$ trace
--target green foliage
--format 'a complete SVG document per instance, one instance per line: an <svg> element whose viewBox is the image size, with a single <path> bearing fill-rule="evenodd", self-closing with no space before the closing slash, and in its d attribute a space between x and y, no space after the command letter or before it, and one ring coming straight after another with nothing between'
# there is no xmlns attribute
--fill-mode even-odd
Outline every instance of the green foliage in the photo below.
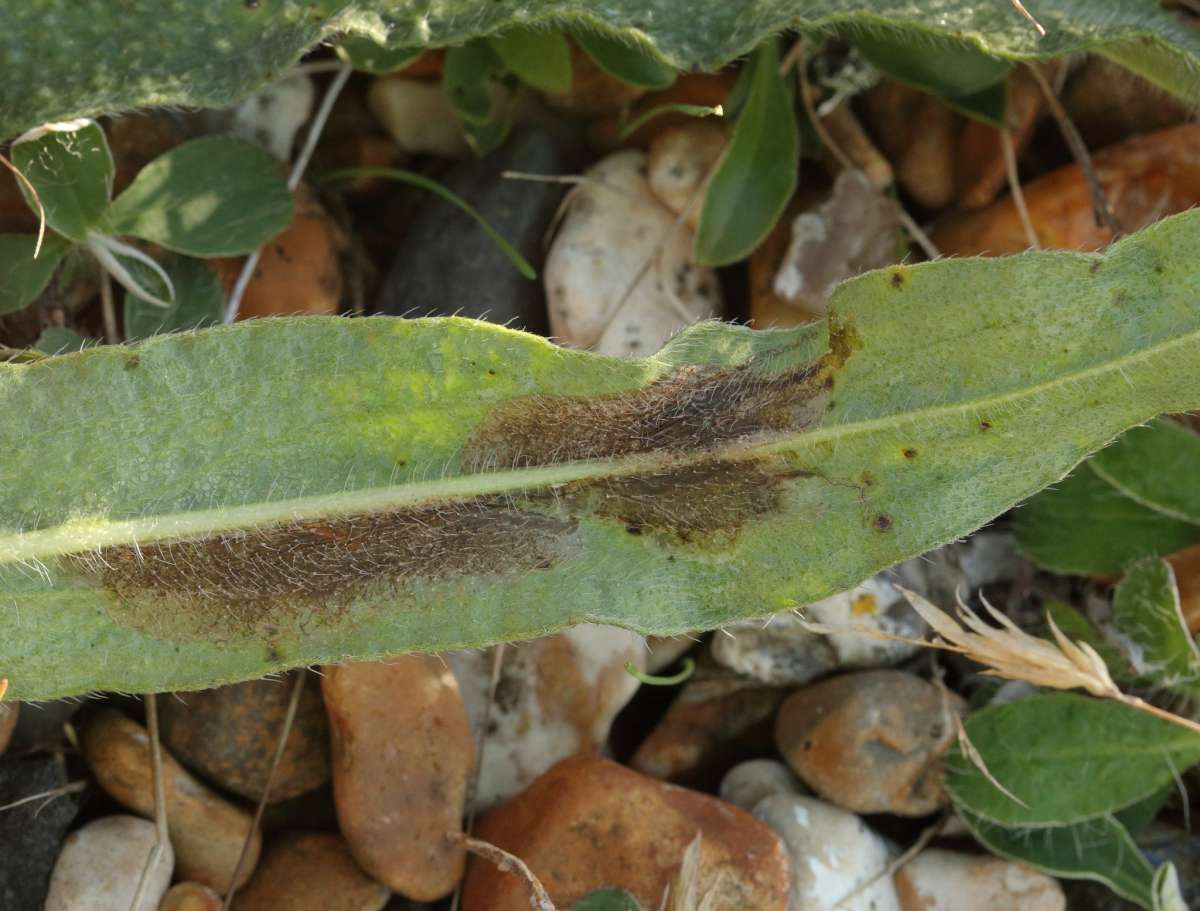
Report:
<svg viewBox="0 0 1200 911"><path fill-rule="evenodd" d="M96 341L85 338L73 330L63 327L49 327L41 333L34 345L35 349L49 355L77 352L89 348L95 347Z"/></svg>
<svg viewBox="0 0 1200 911"><path fill-rule="evenodd" d="M36 235L0 234L0 314L21 309L37 298L47 285L59 263L70 246L68 242L54 235L47 235L40 251L35 259Z"/></svg>
<svg viewBox="0 0 1200 911"><path fill-rule="evenodd" d="M564 93L570 89L572 77L570 51L566 38L561 32L544 29L517 27L505 31L488 39L490 46L507 69L531 87L550 93Z"/></svg>
<svg viewBox="0 0 1200 911"><path fill-rule="evenodd" d="M1167 554L1200 541L1200 503L1193 485L1184 481L1200 471L1200 437L1181 426L1164 419L1131 431L1100 453L1055 489L1043 492L1017 513L1017 536L1024 550L1038 563L1058 571L1097 574L1117 574L1139 559Z"/></svg>
<svg viewBox="0 0 1200 911"><path fill-rule="evenodd" d="M511 118L498 102L499 96L492 83L507 71L498 55L487 41L477 40L460 47L451 48L447 51L443 67L442 86L452 106L462 121L468 142L477 155L484 155L500 146L511 130Z"/></svg>
<svg viewBox="0 0 1200 911"><path fill-rule="evenodd" d="M602 70L628 84L652 90L665 89L674 83L676 76L675 68L656 57L645 45L600 32L580 31L571 35L576 43Z"/></svg>
<svg viewBox="0 0 1200 911"><path fill-rule="evenodd" d="M966 115L997 127L1003 127L1007 100L1006 84L1010 63L981 52L973 47L954 40L936 39L915 43L906 32L864 31L851 34L854 45L866 60L893 79L939 96L948 104Z"/></svg>
<svg viewBox="0 0 1200 911"><path fill-rule="evenodd" d="M53 233L47 233L40 256L34 257L35 236L0 235L0 274L8 279L0 286L0 313L22 308L33 301L49 283L60 260L74 249L85 250L140 303L133 305L133 314L146 302L161 308L178 304L168 323L178 317L190 321L209 310L211 295L175 302L175 286L169 274L146 251L117 239L117 234L137 237L183 253L205 257L249 253L280 232L291 220L293 202L278 164L263 148L229 137L207 137L180 146L151 161L115 201L110 202L113 180L113 159L103 131L94 122L82 121L34 133L14 145L13 157L37 191ZM188 292L198 291L192 282Z"/></svg>
<svg viewBox="0 0 1200 911"><path fill-rule="evenodd" d="M570 906L570 911L645 911L634 896L622 889L603 889L591 893L579 899Z"/></svg>
<svg viewBox="0 0 1200 911"><path fill-rule="evenodd" d="M738 115L730 143L714 172L706 192L694 244L694 258L703 265L725 265L747 257L774 226L796 187L799 163L799 137L791 92L779 71L780 63L778 43L768 40L757 51L742 73L748 95Z"/></svg>
<svg viewBox="0 0 1200 911"><path fill-rule="evenodd" d="M214 4L208 0L129 0L117 12L104 0L0 0L0 58L6 62L5 80L0 81L0 137L13 136L40 123L152 105L225 107L254 92L320 42L357 34L396 48L452 46L514 26L564 26L581 37L593 33L646 48L677 68L713 69L750 51L768 37L790 28L901 32L913 46L953 39L1005 60L1047 59L1090 50L1110 57L1187 101L1200 101L1200 36L1154 3L1126 0L1042 0L1035 11L1049 33L1043 38L1007 3L946 0L933 9L923 0L750 0L744 3L695 3L684 0L613 0L599 6L586 0L546 0L534 9L520 0L463 0L430 6L387 0L321 0L315 4L284 0Z"/></svg>
<svg viewBox="0 0 1200 911"><path fill-rule="evenodd" d="M174 300L165 308L153 305L134 295L126 295L124 309L124 326L126 338L131 342L170 332L191 330L221 324L224 306L224 294L216 274L203 261L177 254L170 254L161 265L170 278L174 289Z"/></svg>
<svg viewBox="0 0 1200 911"><path fill-rule="evenodd" d="M1034 828L1008 828L1000 826L960 809L959 814L975 838L990 851L1000 856L1031 865L1054 876L1073 879L1089 879L1101 882L1123 897L1150 911L1153 903L1152 894L1154 870L1138 848L1129 831L1114 815L1104 815L1071 825Z"/></svg>
<svg viewBox="0 0 1200 911"><path fill-rule="evenodd" d="M1068 693L1051 693L985 709L966 721L966 731L992 777L1013 795L1005 794L960 752L955 751L947 761L946 785L959 809L1003 827L1033 828L1073 825L1109 815L1149 798L1171 784L1177 775L1200 759L1200 735L1116 702L1095 699Z"/></svg>
<svg viewBox="0 0 1200 911"><path fill-rule="evenodd" d="M715 115L719 116L724 113L720 106L715 107L682 103L668 103L651 108L633 120L621 127L617 135L618 140L623 142L644 125L657 117L670 113L676 113L701 118Z"/></svg>
<svg viewBox="0 0 1200 911"><path fill-rule="evenodd" d="M348 63L356 70L379 75L397 71L414 62L424 53L424 49L407 47L389 48L363 36L349 36L339 41L335 48L336 52L341 59Z"/></svg>
<svg viewBox="0 0 1200 911"><path fill-rule="evenodd" d="M250 253L281 232L292 219L293 203L279 164L263 147L228 136L212 136L189 141L159 156L140 171L129 187L113 203L106 216L113 233L141 238L177 252L200 257L234 256Z"/></svg>
<svg viewBox="0 0 1200 911"><path fill-rule="evenodd" d="M85 121L66 124L55 124L26 135L12 145L13 162L37 192L44 208L47 225L61 235L76 242L85 242L91 233L101 232L113 185L114 165L112 155L102 129L94 122ZM23 183L20 188L31 208L37 209L28 188Z"/></svg>
<svg viewBox="0 0 1200 911"><path fill-rule="evenodd" d="M1115 591L1112 624L1132 642L1137 669L1150 683L1193 697L1200 695L1200 652L1187 629L1182 612L1173 572L1169 564L1161 560L1150 560L1133 566Z"/></svg>
<svg viewBox="0 0 1200 911"><path fill-rule="evenodd" d="M654 358L627 361L560 349L541 339L469 320L281 319L156 338L129 349L103 348L26 365L0 365L0 442L0 661L15 698L44 698L96 689L140 692L208 686L303 664L527 638L587 620L661 634L701 629L818 600L904 558L960 537L1065 473L1087 453L1155 413L1197 406L1200 323L1192 292L1200 258L1200 213L1186 213L1123 240L1103 256L1053 253L893 267L848 281L833 294L830 320L782 333L706 324L683 333ZM629 420L692 413L653 432ZM345 551L339 543L358 529L365 549ZM86 384L104 396L73 395Z"/></svg>

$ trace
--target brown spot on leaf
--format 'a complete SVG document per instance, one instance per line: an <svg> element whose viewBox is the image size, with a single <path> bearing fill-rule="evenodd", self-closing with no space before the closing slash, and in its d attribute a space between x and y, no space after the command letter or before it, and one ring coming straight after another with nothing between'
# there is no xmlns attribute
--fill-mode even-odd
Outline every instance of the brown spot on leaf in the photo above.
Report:
<svg viewBox="0 0 1200 911"><path fill-rule="evenodd" d="M909 447L902 450L903 457L908 460L913 460L917 457L918 453L916 449Z"/></svg>
<svg viewBox="0 0 1200 911"><path fill-rule="evenodd" d="M883 532L891 529L893 524L891 517L886 514L881 513L875 517L872 524L876 530Z"/></svg>

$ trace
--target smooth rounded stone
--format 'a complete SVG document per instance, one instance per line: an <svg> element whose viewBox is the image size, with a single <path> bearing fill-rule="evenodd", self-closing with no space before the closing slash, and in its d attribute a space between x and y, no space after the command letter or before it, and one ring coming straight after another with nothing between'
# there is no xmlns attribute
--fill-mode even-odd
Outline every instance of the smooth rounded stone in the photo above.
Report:
<svg viewBox="0 0 1200 911"><path fill-rule="evenodd" d="M1093 153L1094 172L1123 231L1129 234L1165 217L1194 207L1200 200L1200 123L1186 123L1131 138ZM1096 223L1085 175L1078 164L1072 163L1040 176L1022 187L1027 210L1043 248L1097 251L1112 241L1111 229ZM950 216L937 222L930 237L944 255L1003 255L1025 251L1029 244L1020 214L1010 196L979 210Z"/></svg>
<svg viewBox="0 0 1200 911"><path fill-rule="evenodd" d="M182 882L171 887L164 896L160 905L158 911L221 911L222 899L218 894L203 884L192 882Z"/></svg>
<svg viewBox="0 0 1200 911"><path fill-rule="evenodd" d="M646 356L656 351L672 334L693 323L720 315L722 294L714 271L691 261L693 234L684 225L674 226L675 215L655 198L646 180L646 154L634 150L610 154L585 172L585 181L571 191L566 214L552 244L543 272L552 335L566 345L618 356Z"/></svg>
<svg viewBox="0 0 1200 911"><path fill-rule="evenodd" d="M378 309L393 316L462 315L544 334L548 327L545 296L540 283L523 277L501 249L465 211L427 193L411 216L377 300ZM558 145L544 130L519 127L502 148L482 159L460 163L440 182L470 205L540 273L545 256L543 238L567 189L562 184L505 179L501 176L506 170L557 176L571 170Z"/></svg>
<svg viewBox="0 0 1200 911"><path fill-rule="evenodd" d="M430 902L450 893L463 875L465 852L449 843L446 835L461 831L466 794L474 763L474 745L467 713L454 675L437 655L411 654L387 660L324 667L322 684L332 740L334 795L341 831L355 859L368 874L406 897Z"/></svg>
<svg viewBox="0 0 1200 911"><path fill-rule="evenodd" d="M368 106L402 151L456 159L467 158L471 153L461 124L440 83L397 76L385 76L373 80L367 96Z"/></svg>
<svg viewBox="0 0 1200 911"><path fill-rule="evenodd" d="M724 672L705 669L697 672L684 686L664 716L638 748L628 763L633 769L659 779L703 790L714 790L726 769L738 762L770 751L772 742L772 721L788 690L778 687L771 687Z"/></svg>
<svg viewBox="0 0 1200 911"><path fill-rule="evenodd" d="M143 871L157 843L156 827L151 821L132 816L116 815L94 820L68 836L53 870L44 911L156 911L169 884L174 866L173 852L170 843L165 845L158 863L151 869L141 902L135 907L133 903Z"/></svg>
<svg viewBox="0 0 1200 911"><path fill-rule="evenodd" d="M20 708L19 703L13 702L0 703L0 754L4 753L10 742L18 720Z"/></svg>
<svg viewBox="0 0 1200 911"><path fill-rule="evenodd" d="M290 161L296 134L311 115L316 94L313 79L301 72L273 81L231 110L228 132L264 147L276 158L282 161Z"/></svg>
<svg viewBox="0 0 1200 911"><path fill-rule="evenodd" d="M915 202L925 209L940 209L954 201L956 190L956 162L957 140L963 119L933 95L886 78L861 96L861 106L872 136L892 163L899 183Z"/></svg>
<svg viewBox="0 0 1200 911"><path fill-rule="evenodd" d="M674 883L686 848L700 834L698 895L713 891L707 911L785 911L788 907L788 868L783 846L773 832L749 814L712 796L668 785L599 757L572 757L555 766L514 799L487 814L478 825L477 836L523 859L559 908L567 908L580 897L601 888L624 888L646 907L658 908L668 884ZM527 911L531 905L523 881L478 858L472 859L463 891L463 911Z"/></svg>
<svg viewBox="0 0 1200 911"><path fill-rule="evenodd" d="M890 195L874 185L861 170L844 170L835 178L831 194L818 205L805 208L792 218L790 240L779 264L773 283L773 291L782 300L817 317L825 315L830 294L838 283L866 271L897 262L903 251L897 207Z"/></svg>
<svg viewBox="0 0 1200 911"><path fill-rule="evenodd" d="M787 699L776 716L776 743L789 764L805 783L831 804L860 813L891 813L903 816L922 816L936 811L949 800L943 788L943 758L956 738L955 714L966 710L960 697L943 691L915 675L887 669L846 674L802 688Z"/></svg>
<svg viewBox="0 0 1200 911"><path fill-rule="evenodd" d="M791 896L789 911L902 911L892 878L885 875L847 900L847 896L886 870L891 858L890 846L857 816L815 798L781 795L768 796L755 807L753 815L768 825L780 836L790 856Z"/></svg>
<svg viewBox="0 0 1200 911"><path fill-rule="evenodd" d="M638 635L616 627L582 624L558 634L505 648L493 706L487 711L495 649L448 652L445 657L458 680L474 731L479 732L487 720L486 748L483 753L474 800L476 809L486 809L515 795L556 762L573 754L598 752L606 742L614 718L636 692L640 682L624 669L628 661L643 669L647 652Z"/></svg>
<svg viewBox="0 0 1200 911"><path fill-rule="evenodd" d="M833 649L838 668L870 668L895 664L919 652L922 646L901 639L923 639L928 627L892 581L921 592L922 586L915 584L912 573L920 570L908 562L872 577L854 588L806 606L803 610L804 615L815 622L838 628L865 627L871 633L835 632L826 635L826 640ZM897 639L882 638L878 635L901 637Z"/></svg>
<svg viewBox="0 0 1200 911"><path fill-rule="evenodd" d="M226 790L255 801L260 798L284 722L296 673L279 679L259 679L197 692L182 693L160 700L160 729L164 745L188 768ZM272 782L269 801L274 804L320 787L330 779L328 724L316 679L305 682L286 746Z"/></svg>
<svg viewBox="0 0 1200 911"><path fill-rule="evenodd" d="M837 668L837 658L833 648L824 636L806 630L800 617L788 610L764 620L753 620L730 624L711 638L709 649L712 657L717 663L738 673L763 683L783 686L804 684Z"/></svg>
<svg viewBox="0 0 1200 911"><path fill-rule="evenodd" d="M684 214L684 223L693 231L697 231L704 193L701 185L706 185L728 142L725 128L706 121L693 122L664 130L654 140L648 149L646 167L648 185L659 201L677 215Z"/></svg>
<svg viewBox="0 0 1200 911"><path fill-rule="evenodd" d="M77 795L72 793L44 800L34 800L0 811L0 846L19 846L19 850L0 850L0 907L6 911L42 911L50 875L60 851L64 836L78 809ZM0 759L0 806L5 806L28 797L49 792L67 785L66 772L57 758L18 758L11 756Z"/></svg>
<svg viewBox="0 0 1200 911"><path fill-rule="evenodd" d="M786 764L772 759L754 759L737 764L727 772L721 782L718 793L722 799L751 812L757 804L767 797L776 795L799 796L806 794L806 789Z"/></svg>
<svg viewBox="0 0 1200 911"><path fill-rule="evenodd" d="M358 865L341 837L330 834L302 834L286 836L266 850L253 878L236 894L232 903L232 911L274 911L279 908L291 911L379 911L388 903L391 893L387 887L370 878Z"/></svg>
<svg viewBox="0 0 1200 911"><path fill-rule="evenodd" d="M926 849L898 870L894 879L902 911L1065 911L1066 903L1062 888L1055 879L1025 866L995 857L972 855L938 849Z"/></svg>
<svg viewBox="0 0 1200 911"><path fill-rule="evenodd" d="M223 895L230 883L251 827L251 815L220 796L192 776L164 749L161 756L167 819L178 871L182 879L198 881ZM114 800L146 818L154 817L154 790L147 729L113 709L107 707L96 713L83 731L82 751L99 784ZM246 881L256 866L261 846L261 834L253 833L237 879L239 885Z"/></svg>
<svg viewBox="0 0 1200 911"><path fill-rule="evenodd" d="M302 183L293 193L295 206L293 219L284 231L262 247L260 257L240 302L238 319L246 319L290 315L337 315L341 301L343 282L340 254L344 239L340 228L308 188ZM245 262L243 257L211 259L227 294L231 290Z"/></svg>
<svg viewBox="0 0 1200 911"><path fill-rule="evenodd" d="M1200 545L1194 545L1169 555L1167 559L1174 571L1177 584L1182 615L1190 632L1194 635L1200 632Z"/></svg>

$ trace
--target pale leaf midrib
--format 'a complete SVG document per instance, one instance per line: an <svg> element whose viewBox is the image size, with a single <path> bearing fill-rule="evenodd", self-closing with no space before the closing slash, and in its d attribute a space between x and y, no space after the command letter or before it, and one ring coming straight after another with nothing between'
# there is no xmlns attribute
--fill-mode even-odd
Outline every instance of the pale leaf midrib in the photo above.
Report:
<svg viewBox="0 0 1200 911"><path fill-rule="evenodd" d="M1142 368L1159 357L1200 342L1200 328L1110 360L1000 394L853 422L834 424L757 441L738 440L721 447L703 450L690 457L659 453L637 454L616 459L579 461L505 471L470 474L407 484L117 521L80 519L49 528L0 536L0 564L41 560L100 548L242 530L258 526L418 506L425 503L534 490L589 479L633 475L699 460L739 460L795 451L799 448L885 430L916 421L930 422L1008 405L1041 396L1055 389L1136 366Z"/></svg>

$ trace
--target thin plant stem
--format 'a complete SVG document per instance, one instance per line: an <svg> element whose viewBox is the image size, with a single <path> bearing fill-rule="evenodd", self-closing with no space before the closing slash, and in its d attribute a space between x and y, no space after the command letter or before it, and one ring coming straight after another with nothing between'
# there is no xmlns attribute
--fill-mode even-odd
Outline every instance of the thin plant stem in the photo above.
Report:
<svg viewBox="0 0 1200 911"><path fill-rule="evenodd" d="M45 210L37 190L24 174L10 161L4 156L0 154L0 163L12 172L16 178L27 190L37 211L39 224L34 252L34 260L39 255L45 235L46 221Z"/></svg>
<svg viewBox="0 0 1200 911"><path fill-rule="evenodd" d="M799 94L805 111L818 137L834 156L842 167L847 170L861 170L833 138L824 125L822 119L816 112L811 95L811 87L807 77L807 67L805 62L797 66L797 75ZM906 211L898 199L893 199L898 219L901 225L930 260L941 258L940 252L927 234Z"/></svg>
<svg viewBox="0 0 1200 911"><path fill-rule="evenodd" d="M533 911L557 911L556 907L544 887L524 861L512 854L488 842L460 833L450 833L447 837L454 843L459 845L468 851L488 860L497 866L502 871L518 875L525 883L530 892L530 905Z"/></svg>
<svg viewBox="0 0 1200 911"><path fill-rule="evenodd" d="M79 780L56 788L30 795L0 806L0 812L4 812L35 801L44 799L48 802L60 796L81 791L87 786L87 780Z"/></svg>
<svg viewBox="0 0 1200 911"><path fill-rule="evenodd" d="M303 668L296 672L284 719L263 787L262 792L257 803L251 825L244 840L221 905L221 911L228 911L238 887L238 880L247 857L250 845L259 829L274 779L292 729L305 682L306 672Z"/></svg>
<svg viewBox="0 0 1200 911"><path fill-rule="evenodd" d="M155 693L145 695L145 702L148 733L148 742L153 778L156 842L143 868L135 894L130 906L130 911L140 911L152 871L161 863L166 847L169 843L162 765L161 748L156 698Z"/></svg>
<svg viewBox="0 0 1200 911"><path fill-rule="evenodd" d="M304 144L294 162L287 183L288 189L294 191L299 184L307 167L334 105L353 70L351 65L343 63L338 68L313 118ZM236 321L241 301L261 256L261 248L248 256L239 273L229 296L223 321L228 325Z"/></svg>
<svg viewBox="0 0 1200 911"><path fill-rule="evenodd" d="M1012 198L1025 232L1030 249L1040 249L1040 244L1038 236L1028 210L1019 178L1019 173L1011 130L1006 126L1000 131L1001 143L1004 156L1008 181Z"/></svg>
<svg viewBox="0 0 1200 911"><path fill-rule="evenodd" d="M1027 68L1040 88L1065 140L1082 171L1086 182L1098 225L1106 227L1112 232L1114 241L1124 233L1109 206L1106 194L1098 178L1089 152L1077 128L1069 116L1055 92L1036 65L1027 64Z"/></svg>
<svg viewBox="0 0 1200 911"><path fill-rule="evenodd" d="M1013 6L1037 31L1043 38L1046 34L1046 30L1030 12L1026 8L1020 0L1011 0Z"/></svg>
<svg viewBox="0 0 1200 911"><path fill-rule="evenodd" d="M116 318L111 277L107 270L100 269L100 293L102 316L104 327L105 339L108 344L115 345L120 341Z"/></svg>

